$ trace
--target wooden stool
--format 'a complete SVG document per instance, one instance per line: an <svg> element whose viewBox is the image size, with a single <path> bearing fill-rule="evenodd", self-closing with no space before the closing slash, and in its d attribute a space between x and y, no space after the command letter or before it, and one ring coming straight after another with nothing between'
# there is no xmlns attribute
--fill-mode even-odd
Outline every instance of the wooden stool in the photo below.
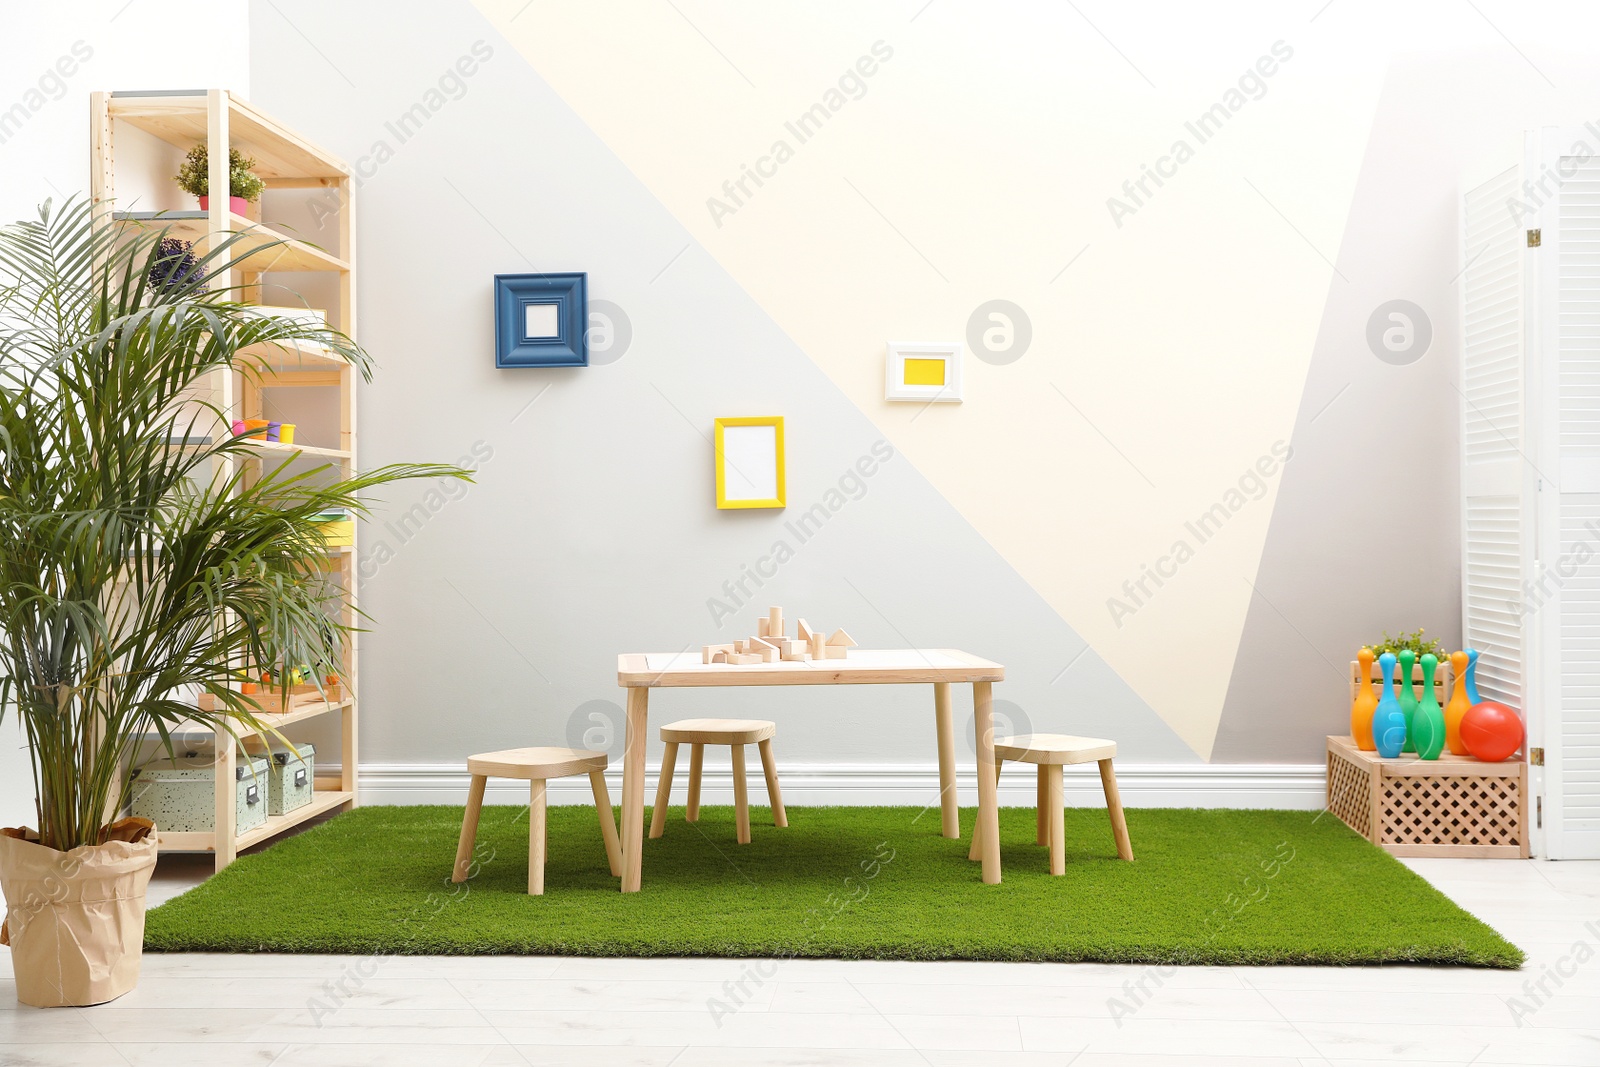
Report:
<svg viewBox="0 0 1600 1067"><path fill-rule="evenodd" d="M689 719L664 725L660 733L665 746L649 836L656 839L663 835L678 744L692 744L686 822L698 822L704 745L731 745L736 814L737 842L743 844L751 842L744 746L754 743L759 746L775 827L787 827L787 822L771 745L776 725L770 721L752 720Z"/></svg>
<svg viewBox="0 0 1600 1067"><path fill-rule="evenodd" d="M1051 875L1065 874L1064 808L1063 769L1065 765L1097 762L1119 858L1132 861L1133 854L1113 770L1116 743L1109 740L1054 734L1035 734L995 739L996 777L1005 760L1037 764L1037 844L1048 844ZM977 859L981 854L979 834L975 831L968 859Z"/></svg>
<svg viewBox="0 0 1600 1067"><path fill-rule="evenodd" d="M543 894L544 868L548 853L546 829L546 780L588 773L612 876L621 876L621 852L618 832L604 776L609 761L606 753L555 747L529 747L469 756L468 768L472 778L452 879L457 884L467 877L488 776L530 780L528 893L535 895Z"/></svg>

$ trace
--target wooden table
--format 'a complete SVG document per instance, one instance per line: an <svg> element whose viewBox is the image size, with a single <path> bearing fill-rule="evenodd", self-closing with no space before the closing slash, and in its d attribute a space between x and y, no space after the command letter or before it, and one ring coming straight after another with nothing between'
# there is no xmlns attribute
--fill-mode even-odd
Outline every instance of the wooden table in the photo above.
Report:
<svg viewBox="0 0 1600 1067"><path fill-rule="evenodd" d="M648 693L651 688L868 684L933 684L940 774L942 832L946 838L959 838L955 773L955 745L949 687L952 683L973 685L983 882L993 884L1001 882L996 768L993 751L992 683L1004 680L1003 666L960 651L946 649L852 650L844 660L790 661L747 665L703 664L699 652L624 654L618 657L618 683L627 690L627 717L622 804L623 893L641 889L644 825L645 757L648 734Z"/></svg>

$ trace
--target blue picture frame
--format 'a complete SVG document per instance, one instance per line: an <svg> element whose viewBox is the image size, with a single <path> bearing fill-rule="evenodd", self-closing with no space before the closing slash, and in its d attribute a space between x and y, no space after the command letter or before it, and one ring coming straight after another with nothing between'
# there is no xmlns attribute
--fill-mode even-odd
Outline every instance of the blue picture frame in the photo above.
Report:
<svg viewBox="0 0 1600 1067"><path fill-rule="evenodd" d="M498 274L494 276L496 368L559 367L588 366L587 335L586 273Z"/></svg>

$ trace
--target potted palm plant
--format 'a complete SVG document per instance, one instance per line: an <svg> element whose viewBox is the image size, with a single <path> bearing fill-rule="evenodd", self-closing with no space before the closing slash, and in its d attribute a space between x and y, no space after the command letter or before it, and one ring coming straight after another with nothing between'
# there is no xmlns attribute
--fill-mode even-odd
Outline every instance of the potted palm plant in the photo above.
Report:
<svg viewBox="0 0 1600 1067"><path fill-rule="evenodd" d="M226 431L229 413L206 398L213 374L263 370L247 349L279 342L314 341L367 373L369 358L350 338L317 322L255 314L232 293L206 283L248 265L226 235L178 272L162 233L129 233L83 201L41 207L37 219L0 227L0 721L15 714L28 736L38 827L0 832L0 879L8 909L0 940L11 944L18 999L38 1006L99 1003L129 990L137 979L144 920L143 894L156 856L156 828L144 820L116 818L129 800L128 758L151 735L164 740L180 721L201 722L221 744L268 732L241 686L248 663L339 663L349 627L341 622L345 593L310 562L322 547L319 516L333 507L363 511L362 492L406 477L467 477L458 467L397 464L347 476L334 466L309 474L266 465L245 477L244 442Z"/></svg>

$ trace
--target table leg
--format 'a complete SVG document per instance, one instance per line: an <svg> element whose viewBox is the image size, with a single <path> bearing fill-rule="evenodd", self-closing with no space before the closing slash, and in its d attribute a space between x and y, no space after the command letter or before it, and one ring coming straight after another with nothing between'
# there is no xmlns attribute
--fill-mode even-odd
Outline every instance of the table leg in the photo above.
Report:
<svg viewBox="0 0 1600 1067"><path fill-rule="evenodd" d="M627 715L622 806L622 835L623 864L621 892L639 892L642 882L642 852L644 829L643 815L645 779L645 754L648 730L648 687L630 687L627 691Z"/></svg>
<svg viewBox="0 0 1600 1067"><path fill-rule="evenodd" d="M934 683L937 741L940 787L942 835L950 839L959 839L960 833L956 776L955 741L949 683Z"/></svg>
<svg viewBox="0 0 1600 1067"><path fill-rule="evenodd" d="M1001 880L1000 851L999 847L997 779L995 767L992 695L992 683L976 681L973 685L975 712L975 736L977 751L977 768L979 799L979 810L976 832L981 835L982 881L987 884L998 884Z"/></svg>

